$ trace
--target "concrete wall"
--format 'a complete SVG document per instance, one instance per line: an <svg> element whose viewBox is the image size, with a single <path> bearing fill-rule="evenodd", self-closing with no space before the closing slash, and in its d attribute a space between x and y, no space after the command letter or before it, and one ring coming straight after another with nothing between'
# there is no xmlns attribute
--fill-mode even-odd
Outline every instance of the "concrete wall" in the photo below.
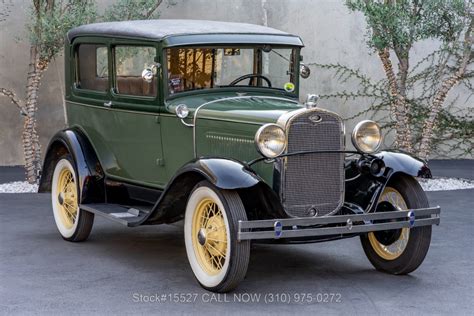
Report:
<svg viewBox="0 0 474 316"><path fill-rule="evenodd" d="M176 4L171 6L163 5L161 18L204 19L264 24L301 36L307 47L303 50L305 63L339 63L358 68L375 78L383 78L383 72L377 56L371 55L365 44L365 23L362 15L348 12L343 0L168 0ZM9 17L0 24L0 87L12 88L23 98L28 61L28 42L24 22L30 0L15 0ZM41 88L39 102L38 122L40 137L44 149L53 133L64 126L62 103L63 65L62 56L50 66L46 73ZM23 163L21 140L22 121L17 110L6 98L0 97L0 165L17 165ZM322 94L341 89L340 85L331 73L313 71L311 78L302 81L302 96L309 92ZM328 101L322 100L320 106L338 112L345 118L366 106L360 101L354 102ZM438 45L434 42L426 42L413 48L414 62ZM453 94L460 94L458 106L467 106L466 100L468 91L458 88ZM114 0L99 1L99 7L104 7ZM352 83L347 83L343 88L348 90L356 88ZM351 130L355 122L349 122L346 130ZM24 40L17 41L17 36Z"/></svg>
<svg viewBox="0 0 474 316"><path fill-rule="evenodd" d="M24 25L31 1L25 0L9 1L14 4L9 7L11 11L5 21L0 22L0 87L13 89L22 100L25 96L25 85L29 59L29 48L27 31ZM62 93L64 82L63 60L61 56L49 68L44 75L39 96L38 127L41 142L45 148L54 132L64 127L64 113L62 105ZM6 98L0 96L0 165L19 165L24 163L21 137L23 121L16 107ZM4 10L1 1L0 10ZM6 0L3 5L8 4Z"/></svg>

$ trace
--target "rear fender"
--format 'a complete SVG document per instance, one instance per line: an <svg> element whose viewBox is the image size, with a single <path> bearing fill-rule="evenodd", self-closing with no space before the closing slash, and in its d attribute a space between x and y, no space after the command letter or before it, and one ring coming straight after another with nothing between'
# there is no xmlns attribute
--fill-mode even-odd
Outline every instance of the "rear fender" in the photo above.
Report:
<svg viewBox="0 0 474 316"><path fill-rule="evenodd" d="M98 159L87 137L80 131L76 129L66 129L56 133L51 140L48 147L43 165L43 169L39 185L39 192L51 192L52 178L56 163L64 154L70 154L75 164L81 196L80 203L105 202L104 178L104 174Z"/></svg>

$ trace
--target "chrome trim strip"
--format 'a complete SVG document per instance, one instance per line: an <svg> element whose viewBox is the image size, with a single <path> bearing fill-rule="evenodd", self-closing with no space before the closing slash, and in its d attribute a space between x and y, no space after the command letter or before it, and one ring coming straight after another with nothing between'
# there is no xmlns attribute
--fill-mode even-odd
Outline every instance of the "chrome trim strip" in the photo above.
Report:
<svg viewBox="0 0 474 316"><path fill-rule="evenodd" d="M194 127L194 125L192 124L190 124L186 122L185 121L184 119L180 119L181 123L187 127Z"/></svg>
<svg viewBox="0 0 474 316"><path fill-rule="evenodd" d="M111 111L123 112L135 114L150 115L157 116L161 114L159 112L139 111L121 109L112 107L108 107L100 105L92 105L84 103L82 103L74 101L70 101L66 100L66 104L80 105L81 106L93 108L100 110Z"/></svg>
<svg viewBox="0 0 474 316"><path fill-rule="evenodd" d="M437 205L436 207L413 209L408 210L378 213L371 213L310 218L296 218L265 220L247 221L239 221L238 240L263 239L274 239L275 235L274 226L276 222L281 223L282 227L293 228L291 229L283 229L280 238L309 237L350 234L394 229L407 228L431 225L439 225L441 208ZM368 221L379 220L389 220L391 219L406 219L401 221L382 223L368 223ZM315 225L325 225L327 224L342 224L342 226L334 227L324 227L314 228ZM262 229L266 229L261 231L248 231L255 228ZM430 216L429 218L419 218L419 217ZM413 216L418 217L413 221ZM308 225L310 228L303 228ZM298 228L294 229L295 225Z"/></svg>

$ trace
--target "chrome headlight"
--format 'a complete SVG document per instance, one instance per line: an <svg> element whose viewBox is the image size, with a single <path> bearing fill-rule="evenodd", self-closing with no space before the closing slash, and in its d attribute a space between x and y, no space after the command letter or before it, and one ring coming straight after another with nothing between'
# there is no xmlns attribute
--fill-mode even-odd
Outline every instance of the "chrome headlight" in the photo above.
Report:
<svg viewBox="0 0 474 316"><path fill-rule="evenodd" d="M352 142L355 147L360 151L366 153L371 153L376 152L379 148L381 144L383 139L380 128L376 122L369 120L365 120L358 123L355 127L352 133Z"/></svg>
<svg viewBox="0 0 474 316"><path fill-rule="evenodd" d="M286 135L284 130L279 126L275 124L266 124L261 127L257 130L255 137L255 143L258 150L262 155L268 158L274 158L282 154L286 148Z"/></svg>

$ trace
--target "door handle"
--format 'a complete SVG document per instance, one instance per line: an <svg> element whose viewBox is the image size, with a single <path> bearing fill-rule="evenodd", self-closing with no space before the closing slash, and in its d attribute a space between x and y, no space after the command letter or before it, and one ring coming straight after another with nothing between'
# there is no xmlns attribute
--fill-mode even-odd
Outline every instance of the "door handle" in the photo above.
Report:
<svg viewBox="0 0 474 316"><path fill-rule="evenodd" d="M105 102L102 104L106 107L109 107L109 109L112 105L112 101L107 101L109 102Z"/></svg>

